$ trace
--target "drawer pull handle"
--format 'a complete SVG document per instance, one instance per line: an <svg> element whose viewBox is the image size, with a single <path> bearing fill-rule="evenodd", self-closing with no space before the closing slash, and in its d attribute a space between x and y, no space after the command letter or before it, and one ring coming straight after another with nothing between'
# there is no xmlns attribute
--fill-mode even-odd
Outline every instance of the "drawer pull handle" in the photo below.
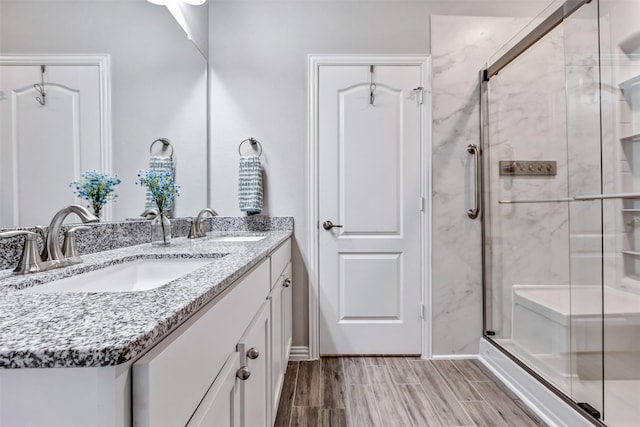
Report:
<svg viewBox="0 0 640 427"><path fill-rule="evenodd" d="M283 286L286 288L288 288L291 284L292 283L291 279L288 278L284 280Z"/></svg>
<svg viewBox="0 0 640 427"><path fill-rule="evenodd" d="M255 347L251 347L247 352L247 357L252 360L254 360L258 358L260 354L259 350Z"/></svg>
<svg viewBox="0 0 640 427"><path fill-rule="evenodd" d="M239 369L238 369L236 373L236 377L243 381L248 379L250 377L251 373L251 372L248 366L244 366Z"/></svg>

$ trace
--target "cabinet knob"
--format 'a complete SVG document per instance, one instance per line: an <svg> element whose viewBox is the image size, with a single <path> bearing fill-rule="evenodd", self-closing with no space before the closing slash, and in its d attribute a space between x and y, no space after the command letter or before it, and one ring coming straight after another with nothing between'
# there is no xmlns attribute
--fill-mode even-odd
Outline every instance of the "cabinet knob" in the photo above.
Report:
<svg viewBox="0 0 640 427"><path fill-rule="evenodd" d="M288 278L284 280L283 286L286 288L288 288L291 284L292 282L290 278Z"/></svg>
<svg viewBox="0 0 640 427"><path fill-rule="evenodd" d="M259 350L255 347L251 347L247 352L247 357L250 359L254 360L258 358L260 354Z"/></svg>
<svg viewBox="0 0 640 427"><path fill-rule="evenodd" d="M248 366L244 366L239 369L238 369L236 373L236 377L243 381L248 379L250 377L251 373L251 372Z"/></svg>

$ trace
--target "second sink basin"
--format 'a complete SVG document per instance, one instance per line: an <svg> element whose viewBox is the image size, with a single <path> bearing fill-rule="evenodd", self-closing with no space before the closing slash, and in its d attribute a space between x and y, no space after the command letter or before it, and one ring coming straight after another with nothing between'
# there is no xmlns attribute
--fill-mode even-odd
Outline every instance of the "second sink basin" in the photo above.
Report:
<svg viewBox="0 0 640 427"><path fill-rule="evenodd" d="M134 292L145 291L157 288L171 281L190 273L203 266L212 262L213 258L178 258L168 259L140 259L119 264L34 286L18 291L24 293L58 293L81 292Z"/></svg>

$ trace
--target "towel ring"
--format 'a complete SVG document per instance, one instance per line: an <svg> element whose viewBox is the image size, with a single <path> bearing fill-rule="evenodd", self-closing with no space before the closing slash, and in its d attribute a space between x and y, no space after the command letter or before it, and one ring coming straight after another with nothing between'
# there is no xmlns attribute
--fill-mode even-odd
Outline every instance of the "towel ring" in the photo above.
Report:
<svg viewBox="0 0 640 427"><path fill-rule="evenodd" d="M169 141L168 138L159 138L154 141L151 143L149 151L150 155L154 155L152 153L153 146L158 142L162 143L164 148L168 147L167 146L171 148L171 152L169 156L171 159L172 157L174 152L174 148Z"/></svg>
<svg viewBox="0 0 640 427"><path fill-rule="evenodd" d="M241 150L242 144L248 141L249 141L252 146L258 145L259 149L258 157L261 156L261 155L263 151L262 146L259 141L252 137L251 137L244 140L239 144L238 151L239 155L242 156Z"/></svg>

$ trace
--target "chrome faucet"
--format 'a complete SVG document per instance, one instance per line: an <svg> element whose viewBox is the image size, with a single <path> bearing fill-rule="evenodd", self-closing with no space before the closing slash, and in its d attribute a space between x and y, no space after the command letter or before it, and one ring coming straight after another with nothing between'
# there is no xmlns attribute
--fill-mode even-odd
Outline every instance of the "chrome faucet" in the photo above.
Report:
<svg viewBox="0 0 640 427"><path fill-rule="evenodd" d="M192 220L188 237L191 239L205 237L206 233L203 228L204 215L208 214L213 217L219 215L213 209L209 208L203 208L198 214L196 218Z"/></svg>
<svg viewBox="0 0 640 427"><path fill-rule="evenodd" d="M50 260L52 264L50 268L67 266L81 262L78 257L71 259L64 256L58 237L62 224L65 219L70 213L74 213L85 223L97 222L100 219L88 211L85 207L78 205L69 205L56 213L53 218L49 226L47 235L46 244Z"/></svg>

